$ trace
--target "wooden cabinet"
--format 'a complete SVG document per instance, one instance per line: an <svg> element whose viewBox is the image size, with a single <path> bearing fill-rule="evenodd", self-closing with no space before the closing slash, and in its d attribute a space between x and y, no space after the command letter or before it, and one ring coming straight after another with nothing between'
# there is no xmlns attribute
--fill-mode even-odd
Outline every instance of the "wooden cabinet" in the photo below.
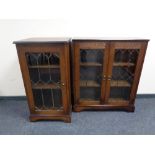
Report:
<svg viewBox="0 0 155 155"><path fill-rule="evenodd" d="M70 123L71 119L70 112L71 114L70 95L70 82L69 49L69 38L33 38L14 42L16 44L19 60L23 78L27 97L30 111L30 120L33 121L46 119L63 120Z"/></svg>
<svg viewBox="0 0 155 155"><path fill-rule="evenodd" d="M73 109L78 112L79 111L92 109L105 110L124 110L133 112L135 108L134 103L143 63L147 46L148 40L139 39L121 40L117 40L95 39L79 39L74 38L72 41L72 47L73 83L73 90L74 104Z"/></svg>
<svg viewBox="0 0 155 155"><path fill-rule="evenodd" d="M134 103L142 68L147 46L149 40L141 39L120 40L96 39L79 39L75 38L71 40L68 38L33 38L14 42L16 45L21 69L30 111L30 120L32 121L50 119L62 120L66 122L71 122L71 92L72 94L73 108L76 112L84 110L124 110L133 112L135 108ZM70 72L70 67L71 69L71 75Z"/></svg>

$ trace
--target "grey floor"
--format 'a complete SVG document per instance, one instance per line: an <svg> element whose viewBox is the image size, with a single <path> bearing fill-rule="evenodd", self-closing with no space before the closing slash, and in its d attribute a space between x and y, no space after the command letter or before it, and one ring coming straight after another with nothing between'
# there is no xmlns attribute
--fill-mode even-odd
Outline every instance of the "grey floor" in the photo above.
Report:
<svg viewBox="0 0 155 155"><path fill-rule="evenodd" d="M155 98L137 98L136 101L136 109L134 113L121 112L111 111L102 112L93 111L76 113L72 113L72 122L71 124L58 121L49 121L33 122L29 122L28 117L29 114L26 100L0 100L0 134L3 135L22 135L34 135L32 134L39 135L37 134L47 135L51 134L52 135L79 135L79 134L83 135L114 134L155 134Z"/></svg>

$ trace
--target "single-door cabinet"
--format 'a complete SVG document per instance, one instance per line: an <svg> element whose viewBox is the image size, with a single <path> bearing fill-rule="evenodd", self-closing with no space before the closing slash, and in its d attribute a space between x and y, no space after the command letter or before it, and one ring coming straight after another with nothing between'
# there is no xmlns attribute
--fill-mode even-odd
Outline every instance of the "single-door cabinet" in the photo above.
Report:
<svg viewBox="0 0 155 155"><path fill-rule="evenodd" d="M25 88L26 93L30 112L30 121L43 120L62 120L66 122L71 122L71 114L70 91L70 81L69 48L69 38L30 38L25 40L15 41L16 46L18 55Z"/></svg>

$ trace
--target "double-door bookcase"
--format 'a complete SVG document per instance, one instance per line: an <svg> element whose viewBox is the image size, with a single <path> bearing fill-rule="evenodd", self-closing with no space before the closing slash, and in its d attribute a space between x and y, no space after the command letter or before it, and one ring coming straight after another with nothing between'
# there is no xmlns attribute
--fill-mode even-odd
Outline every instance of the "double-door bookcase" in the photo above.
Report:
<svg viewBox="0 0 155 155"><path fill-rule="evenodd" d="M74 104L73 108L76 112L84 110L94 109L103 110L119 110L134 111L135 108L134 103L138 86L139 81L144 59L147 46L148 40L138 40L134 39L128 40L116 40L94 39L84 39L76 38L72 40L72 46L73 82L73 90Z"/></svg>

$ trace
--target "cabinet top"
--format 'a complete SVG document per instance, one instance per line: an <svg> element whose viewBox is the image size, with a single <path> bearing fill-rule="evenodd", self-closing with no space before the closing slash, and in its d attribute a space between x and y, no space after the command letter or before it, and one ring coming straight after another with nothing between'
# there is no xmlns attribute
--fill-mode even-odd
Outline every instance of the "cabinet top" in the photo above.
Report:
<svg viewBox="0 0 155 155"><path fill-rule="evenodd" d="M82 38L75 37L77 38L72 38L72 41L149 41L149 39L135 38L107 38L101 37L97 38L93 37L95 38L92 37Z"/></svg>
<svg viewBox="0 0 155 155"><path fill-rule="evenodd" d="M65 38L60 37L62 38L58 37L54 38L55 37L44 38L39 37L35 38L29 38L16 41L12 42L15 44L22 44L37 43L68 43L70 40L75 41L149 41L149 39L133 38L105 38L99 37L101 38L94 38L96 37L92 38L93 37L89 38L91 37L83 38L69 38L65 37L67 38L63 37Z"/></svg>
<svg viewBox="0 0 155 155"><path fill-rule="evenodd" d="M51 37L47 38L29 38L21 40L15 41L12 43L17 44L22 44L37 43L65 43L70 41L70 38L58 38L60 37L54 38L49 38Z"/></svg>

